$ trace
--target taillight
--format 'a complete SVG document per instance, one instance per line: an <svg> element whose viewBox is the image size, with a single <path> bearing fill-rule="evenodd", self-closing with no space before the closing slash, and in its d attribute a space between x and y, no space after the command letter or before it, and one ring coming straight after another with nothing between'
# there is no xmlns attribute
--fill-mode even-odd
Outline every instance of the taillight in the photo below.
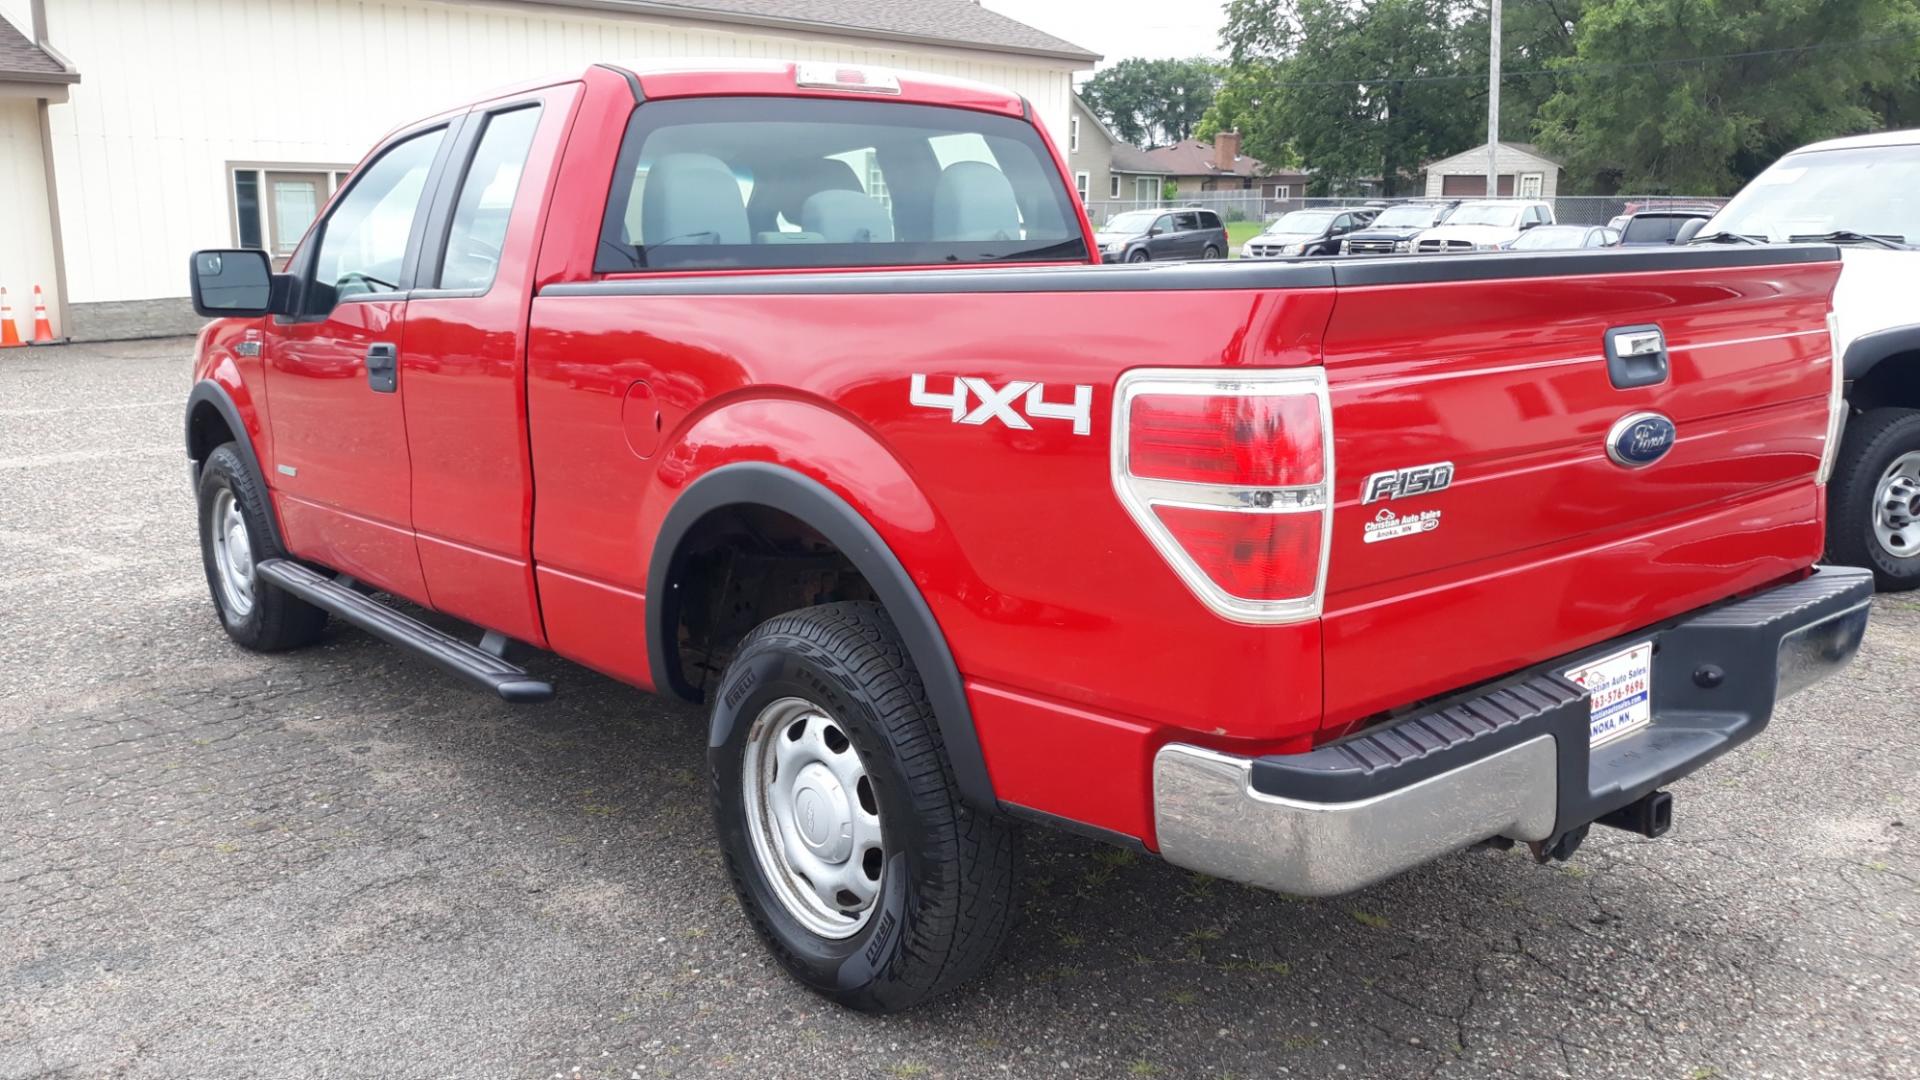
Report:
<svg viewBox="0 0 1920 1080"><path fill-rule="evenodd" d="M1829 422L1817 482L1822 485L1827 484L1834 469L1847 413L1845 394L1844 360L1839 345L1837 313L1830 312L1827 318L1831 358L1831 379L1829 405Z"/></svg>
<svg viewBox="0 0 1920 1080"><path fill-rule="evenodd" d="M1313 368L1224 373L1169 369L1131 371L1116 386L1112 455L1115 490L1133 518L1196 596L1218 615L1237 621L1263 623L1291 622L1318 617L1322 604L1331 518L1330 479L1333 473L1330 412L1324 370Z"/></svg>

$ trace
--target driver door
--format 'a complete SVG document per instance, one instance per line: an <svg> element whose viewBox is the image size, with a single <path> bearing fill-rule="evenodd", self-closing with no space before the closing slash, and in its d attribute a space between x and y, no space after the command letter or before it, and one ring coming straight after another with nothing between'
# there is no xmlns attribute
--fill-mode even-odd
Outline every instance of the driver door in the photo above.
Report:
<svg viewBox="0 0 1920 1080"><path fill-rule="evenodd" d="M411 521L411 479L399 373L408 301L427 205L452 138L451 121L443 120L397 135L356 172L294 257L290 270L298 281L298 314L271 319L263 344L275 491L287 544L293 553L423 604L428 600Z"/></svg>

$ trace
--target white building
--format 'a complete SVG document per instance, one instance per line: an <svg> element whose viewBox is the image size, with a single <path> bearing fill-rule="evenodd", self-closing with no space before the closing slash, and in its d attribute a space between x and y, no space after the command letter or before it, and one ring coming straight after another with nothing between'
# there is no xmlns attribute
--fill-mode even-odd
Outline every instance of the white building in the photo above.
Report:
<svg viewBox="0 0 1920 1080"><path fill-rule="evenodd" d="M300 238L345 172L390 128L503 85L612 60L670 56L730 56L834 61L918 70L998 84L1026 96L1057 142L1066 145L1073 73L1091 67L1097 55L965 0L0 0L0 277L24 322L33 284L44 287L59 335L81 340L191 332L199 325L186 300L187 254L195 248L246 245L284 254Z"/></svg>
<svg viewBox="0 0 1920 1080"><path fill-rule="evenodd" d="M1502 141L1498 146L1496 157L1498 195L1551 200L1556 197L1561 164L1544 155L1534 144ZM1458 198L1485 197L1488 168L1488 146L1484 144L1473 149L1432 162L1427 166L1426 195L1433 198L1445 197Z"/></svg>

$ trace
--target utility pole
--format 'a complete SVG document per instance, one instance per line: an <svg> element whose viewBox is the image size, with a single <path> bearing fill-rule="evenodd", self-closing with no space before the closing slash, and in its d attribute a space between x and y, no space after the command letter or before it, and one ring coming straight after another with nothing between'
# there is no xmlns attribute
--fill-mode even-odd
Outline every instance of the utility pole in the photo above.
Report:
<svg viewBox="0 0 1920 1080"><path fill-rule="evenodd" d="M1502 0L1490 0L1490 57L1486 196L1490 198L1498 197L1498 158L1500 105Z"/></svg>

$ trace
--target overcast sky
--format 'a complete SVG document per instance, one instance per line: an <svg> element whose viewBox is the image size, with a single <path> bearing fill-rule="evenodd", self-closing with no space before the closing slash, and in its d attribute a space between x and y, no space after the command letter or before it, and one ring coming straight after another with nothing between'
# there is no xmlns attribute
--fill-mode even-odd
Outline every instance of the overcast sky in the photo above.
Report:
<svg viewBox="0 0 1920 1080"><path fill-rule="evenodd" d="M984 0L985 6L1104 56L1102 68L1127 57L1183 57L1220 54L1219 35L1223 21L1222 5L1212 0Z"/></svg>

